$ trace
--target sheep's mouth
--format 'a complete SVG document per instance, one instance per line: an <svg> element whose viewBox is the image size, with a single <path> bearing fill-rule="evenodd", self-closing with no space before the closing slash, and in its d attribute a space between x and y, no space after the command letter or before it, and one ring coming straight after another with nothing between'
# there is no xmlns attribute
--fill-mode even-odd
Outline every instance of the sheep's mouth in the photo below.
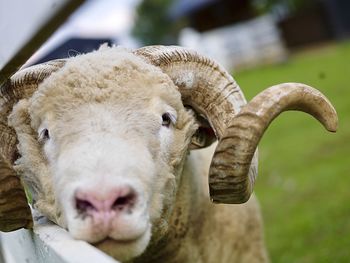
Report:
<svg viewBox="0 0 350 263"><path fill-rule="evenodd" d="M127 239L119 240L108 237L104 239L95 243L92 244L97 247L108 245L114 244L118 244L125 245L132 244L141 238L142 237L139 237L131 239Z"/></svg>
<svg viewBox="0 0 350 263"><path fill-rule="evenodd" d="M132 245L142 239L146 234L148 229L146 229L146 230L136 234L122 237L118 238L113 237L113 235L106 235L105 238L101 239L101 240L96 242L92 242L92 245L97 246L95 247L103 246L107 245L108 246L112 244L117 245L123 246Z"/></svg>
<svg viewBox="0 0 350 263"><path fill-rule="evenodd" d="M104 239L103 240L93 244L96 248L115 258L119 260L122 260L123 256L121 255L130 250L133 251L136 247L136 250L139 246L139 243L142 242L142 237L140 238L125 240L117 240L109 237ZM138 254L140 254L146 247L145 245L142 250L137 253ZM132 256L136 256L136 254L135 255Z"/></svg>
<svg viewBox="0 0 350 263"><path fill-rule="evenodd" d="M108 237L100 241L93 244L96 248L102 251L112 257L120 261L124 262L129 260L140 255L144 252L150 240L150 232L146 231L144 234L138 237L127 239L115 239Z"/></svg>

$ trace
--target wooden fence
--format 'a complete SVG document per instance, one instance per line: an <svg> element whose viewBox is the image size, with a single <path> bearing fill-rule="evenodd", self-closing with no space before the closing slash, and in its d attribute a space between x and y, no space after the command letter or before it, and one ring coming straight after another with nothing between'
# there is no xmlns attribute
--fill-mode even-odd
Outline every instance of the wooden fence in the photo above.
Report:
<svg viewBox="0 0 350 263"><path fill-rule="evenodd" d="M189 47L194 49L213 58L221 64L227 69L236 71L242 69L255 67L264 64L270 64L282 62L286 59L288 54L286 50L274 19L269 15L265 15L250 20L219 28L209 31L201 33L197 33L190 29L186 29L181 32L179 41L181 45Z"/></svg>
<svg viewBox="0 0 350 263"><path fill-rule="evenodd" d="M92 262L101 263L118 263L118 262L86 242L73 239L66 230L43 219L42 222L36 222L34 229L34 231L23 229L12 232L0 234L2 258L0 256L0 263L52 263L88 263Z"/></svg>

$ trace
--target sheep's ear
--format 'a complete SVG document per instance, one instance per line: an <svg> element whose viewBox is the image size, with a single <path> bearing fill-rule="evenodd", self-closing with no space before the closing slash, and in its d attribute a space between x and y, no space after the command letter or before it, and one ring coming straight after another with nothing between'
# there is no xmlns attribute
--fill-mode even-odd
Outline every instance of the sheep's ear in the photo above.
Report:
<svg viewBox="0 0 350 263"><path fill-rule="evenodd" d="M194 149L199 149L204 148L209 146L214 142L215 142L217 138L216 137L214 131L211 127L208 121L204 118L200 116L197 116L197 120L198 128L195 133L192 137L191 139L191 143L189 147L191 150Z"/></svg>

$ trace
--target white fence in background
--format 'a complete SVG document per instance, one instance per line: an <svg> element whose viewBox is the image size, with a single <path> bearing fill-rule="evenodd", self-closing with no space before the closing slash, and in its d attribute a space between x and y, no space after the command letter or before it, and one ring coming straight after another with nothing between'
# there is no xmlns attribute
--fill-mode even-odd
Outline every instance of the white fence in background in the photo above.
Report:
<svg viewBox="0 0 350 263"><path fill-rule="evenodd" d="M192 48L211 57L223 65L226 69L233 70L238 70L244 68L249 68L264 64L269 64L284 61L287 56L287 52L285 48L278 29L274 20L270 15L265 15L245 22L241 22L236 24L201 33L196 32L192 29L184 29L180 34L179 40L180 45Z"/></svg>
<svg viewBox="0 0 350 263"><path fill-rule="evenodd" d="M12 232L0 234L1 240L1 250L3 258L0 262L3 260L6 263L79 263L118 263L118 262L86 242L72 239L67 231L58 226L48 222L42 222L35 224L34 231L22 229Z"/></svg>

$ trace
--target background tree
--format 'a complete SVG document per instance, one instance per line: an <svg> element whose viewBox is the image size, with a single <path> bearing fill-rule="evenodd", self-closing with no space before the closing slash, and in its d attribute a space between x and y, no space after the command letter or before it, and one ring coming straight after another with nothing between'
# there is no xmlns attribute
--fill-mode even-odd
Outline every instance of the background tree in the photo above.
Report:
<svg viewBox="0 0 350 263"><path fill-rule="evenodd" d="M263 13L268 12L279 6L283 6L287 8L291 13L296 12L305 7L311 5L316 1L314 0L307 0L309 1L301 0L253 0L253 3L259 12L259 13Z"/></svg>
<svg viewBox="0 0 350 263"><path fill-rule="evenodd" d="M172 5L173 0L145 0L140 3L137 9L137 16L133 30L133 35L141 41L143 45L160 44L174 44L176 41L176 32L175 27L171 21L169 17L169 10L171 3Z"/></svg>

